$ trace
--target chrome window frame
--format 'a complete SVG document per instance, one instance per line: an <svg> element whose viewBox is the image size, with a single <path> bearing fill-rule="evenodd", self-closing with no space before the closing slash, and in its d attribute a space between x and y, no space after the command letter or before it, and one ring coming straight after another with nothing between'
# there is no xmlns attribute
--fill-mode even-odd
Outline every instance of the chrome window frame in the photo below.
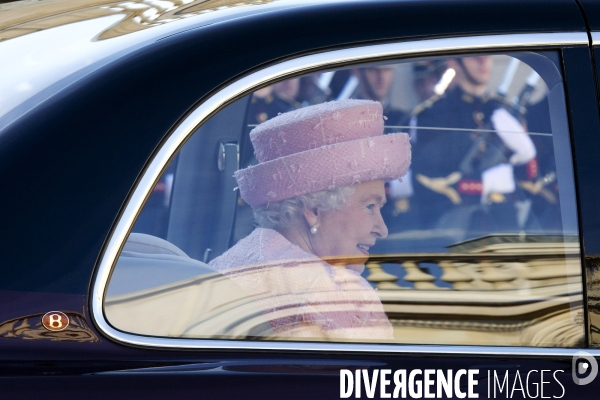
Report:
<svg viewBox="0 0 600 400"><path fill-rule="evenodd" d="M579 45L589 46L588 37L585 32L568 32L564 33L544 33L493 35L421 40L355 47L303 56L272 65L243 77L222 89L200 104L180 123L160 148L137 184L116 225L101 258L93 286L91 304L92 318L101 332L116 341L132 345L159 348L186 349L309 351L389 353L467 355L498 355L572 357L580 348L556 348L444 345L369 344L283 341L251 341L216 339L195 339L150 337L122 332L112 327L104 317L102 302L108 280L114 264L140 210L159 177L161 172L174 154L191 134L217 110L224 105L268 82L309 71L353 63L373 61L386 58L431 55L452 52L473 52L495 50L526 50L530 48L552 48ZM600 350L586 349L593 354L600 357Z"/></svg>

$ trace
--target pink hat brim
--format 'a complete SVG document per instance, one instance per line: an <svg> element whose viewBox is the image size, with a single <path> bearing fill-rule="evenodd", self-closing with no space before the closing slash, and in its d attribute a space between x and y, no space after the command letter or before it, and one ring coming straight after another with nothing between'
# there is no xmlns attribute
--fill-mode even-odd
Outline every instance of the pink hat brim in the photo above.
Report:
<svg viewBox="0 0 600 400"><path fill-rule="evenodd" d="M359 139L325 146L282 157L237 171L235 175L242 199L252 206L259 206L318 191L343 186L349 186L368 181L379 180L389 181L405 175L411 163L411 149L409 136L405 133L396 133Z"/></svg>

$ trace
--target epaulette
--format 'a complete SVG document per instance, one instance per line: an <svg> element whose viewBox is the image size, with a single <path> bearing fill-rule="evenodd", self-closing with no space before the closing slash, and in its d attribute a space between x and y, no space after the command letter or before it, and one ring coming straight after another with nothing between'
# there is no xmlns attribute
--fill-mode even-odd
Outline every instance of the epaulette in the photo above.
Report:
<svg viewBox="0 0 600 400"><path fill-rule="evenodd" d="M497 101L506 107L512 107L512 102L505 96L498 93L490 93L492 94L488 94L488 98L491 100Z"/></svg>
<svg viewBox="0 0 600 400"><path fill-rule="evenodd" d="M414 108L410 114L412 116L416 116L425 110L433 106L436 102L442 98L443 97L437 94L433 94L433 95L421 103L414 107Z"/></svg>
<svg viewBox="0 0 600 400"><path fill-rule="evenodd" d="M302 104L299 102L293 99L289 99L278 96L276 96L278 100L279 100L285 103L294 109L298 109L302 107Z"/></svg>
<svg viewBox="0 0 600 400"><path fill-rule="evenodd" d="M504 108L516 118L519 120L524 120L527 109L524 107L517 104L510 100L505 96L496 93L490 95L490 99L494 100L499 103L500 106Z"/></svg>

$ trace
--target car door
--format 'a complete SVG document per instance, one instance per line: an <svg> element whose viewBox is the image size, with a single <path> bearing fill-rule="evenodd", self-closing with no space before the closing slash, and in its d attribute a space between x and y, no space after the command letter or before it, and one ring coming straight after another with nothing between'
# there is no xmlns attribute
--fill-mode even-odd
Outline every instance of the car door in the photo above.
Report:
<svg viewBox="0 0 600 400"><path fill-rule="evenodd" d="M598 126L592 67L586 33L574 2L558 2L535 32L523 33L529 6L457 3L452 7L464 27L452 30L442 23L443 15L415 3L381 3L381 8L365 3L344 5L346 12L335 20L344 32L331 34L332 20L319 20L340 11L335 4L283 9L274 15L229 23L241 32L228 38L220 26L175 35L97 74L9 127L5 134L4 174L17 170L25 174L17 185L20 200L5 199L13 229L3 292L3 386L7 393L28 393L35 384L68 397L86 389L88 397L181 395L229 398L233 396L303 398L310 395L326 398L340 396L340 370L391 370L480 370L477 390L482 398L496 390L494 372L513 386L518 375L534 370L527 390L537 390L548 378L545 395L591 392L595 385L577 386L572 379L572 358L577 349L593 347L593 336L585 322L591 310L584 286L591 281L588 262L593 259L594 227L592 211L594 161L591 155ZM398 333L393 343L378 343L365 338L351 343L268 339L268 328L251 302L236 308L256 316L253 333L223 333L206 324L190 334L155 330L167 327L167 316L181 323L180 303L152 302L153 290L208 274L223 285L224 302L237 302L229 282L206 265L252 231L252 218L233 190L232 172L254 163L248 136L258 90L314 74L319 80L329 73L342 77L335 99L341 99L364 70L393 66L398 76L416 76L420 65L434 65L467 56L496 56L501 78L514 59L523 72L537 71L552 96L551 131L527 131L552 142L546 157L554 157L557 180L541 175L529 175L530 185L558 191L560 202L545 215L560 215L560 240L537 242L545 251L525 246L530 228L510 229L498 240L493 229L475 237L453 222L448 227L462 230L460 238L444 236L444 227L418 229L421 236L402 230L413 222L402 221L394 235L368 263L364 277L373 285ZM304 12L317 12L316 31L289 44L282 38L268 46L268 55L251 51L240 68L224 60L221 46L250 32L272 38L276 32L290 34L295 26L273 27L283 20L305 28ZM412 90L407 79L394 102L406 108L406 115L388 128L412 132L415 152L437 126L419 125L421 101L403 102ZM45 312L62 310L69 318L69 329L54 335L40 325ZM451 183L464 203L469 196L481 205L482 191L472 179ZM469 11L491 20L490 9L501 14L510 7L520 17L508 24L506 15L489 32L482 29L484 18L469 18ZM406 21L424 14L433 18L401 28L376 22L387 14ZM414 170L413 191L431 190L422 182L449 177ZM37 202L36 193L54 193L22 222L15 217ZM400 195L391 201L389 227L405 208ZM536 279L524 279L517 271L538 268ZM147 81L155 74L174 77L149 86ZM522 75L510 94L519 94L525 82ZM441 125L442 129L470 132L468 127ZM27 250L22 238L31 238L36 252ZM201 72L185 72L190 66L203 64ZM560 270L544 276L550 263ZM546 324L557 313L561 315L556 325ZM20 132L31 132L27 139L15 139ZM536 220L552 224L540 211ZM431 153L420 153L421 161L434 157ZM504 253L492 247L509 243ZM439 36L422 37L428 28ZM29 234L33 226L42 230L40 235ZM32 272L22 272L20 265L30 265ZM209 293L199 285L193 294ZM207 44L213 36L218 38L218 45ZM55 195L54 184L66 191ZM138 251L143 244L155 251ZM148 311L135 306L153 304ZM537 373L550 370L554 378ZM319 46L309 41L322 36ZM442 235L426 238L434 230ZM167 313L155 315L162 306ZM75 135L85 130L85 139Z"/></svg>

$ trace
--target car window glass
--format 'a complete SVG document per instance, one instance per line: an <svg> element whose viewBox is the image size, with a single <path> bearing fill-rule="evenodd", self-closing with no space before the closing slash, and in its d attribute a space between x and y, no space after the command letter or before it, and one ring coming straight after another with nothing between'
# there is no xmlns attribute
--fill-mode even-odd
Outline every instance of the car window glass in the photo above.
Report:
<svg viewBox="0 0 600 400"><path fill-rule="evenodd" d="M116 329L130 333L162 337L263 340L306 340L372 343L579 347L584 341L580 253L572 162L564 92L558 53L517 52L508 54L482 54L389 61L328 70L276 82L228 105L199 127L165 170L142 209L113 270L104 301L105 317Z"/></svg>

